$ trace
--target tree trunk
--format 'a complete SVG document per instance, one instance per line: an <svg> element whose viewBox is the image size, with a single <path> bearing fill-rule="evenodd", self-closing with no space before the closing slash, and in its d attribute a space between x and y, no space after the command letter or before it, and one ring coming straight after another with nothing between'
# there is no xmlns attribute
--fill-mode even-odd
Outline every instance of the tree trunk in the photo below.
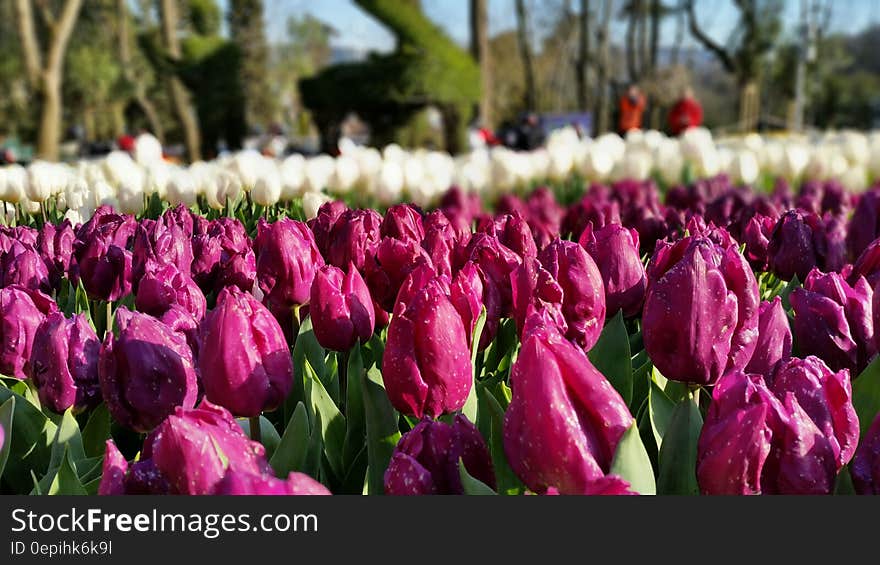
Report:
<svg viewBox="0 0 880 565"><path fill-rule="evenodd" d="M517 19L518 40L520 52L523 64L525 83L525 95L524 102L528 111L532 111L536 110L538 105L535 79L533 58L528 28L528 13L527 13L524 0L516 0L515 4Z"/></svg>
<svg viewBox="0 0 880 565"><path fill-rule="evenodd" d="M46 71L43 78L40 98L41 104L41 111L37 152L39 157L46 160L55 161L59 159L59 148L61 137L62 104L60 86L60 78L57 74Z"/></svg>
<svg viewBox="0 0 880 565"><path fill-rule="evenodd" d="M651 7L651 22L650 45L650 50L649 63L651 71L655 71L658 65L658 58L660 31L661 15L661 0L652 0Z"/></svg>
<svg viewBox="0 0 880 565"><path fill-rule="evenodd" d="M597 94L595 108L595 136L610 130L610 111L611 107L609 94L610 58L610 23L615 4L614 0L604 0L601 22L597 31L597 49L598 53L597 68Z"/></svg>
<svg viewBox="0 0 880 565"><path fill-rule="evenodd" d="M471 0L471 53L480 66L481 78L481 95L479 107L479 115L484 127L492 127L492 64L489 40L487 0Z"/></svg>
<svg viewBox="0 0 880 565"><path fill-rule="evenodd" d="M756 131L758 123L760 110L760 103L758 82L753 78L743 80L740 86L740 128L743 133Z"/></svg>
<svg viewBox="0 0 880 565"><path fill-rule="evenodd" d="M441 114L443 123L445 151L453 155L458 154L466 144L466 129L460 113L460 109L454 105L446 105L441 110Z"/></svg>
<svg viewBox="0 0 880 565"><path fill-rule="evenodd" d="M119 37L119 58L124 77L133 86L135 102L140 106L148 122L152 133L164 145L164 129L159 118L158 112L145 93L145 87L139 76L135 72L131 64L131 54L129 28L129 14L127 0L117 0L117 10Z"/></svg>
<svg viewBox="0 0 880 565"><path fill-rule="evenodd" d="M637 18L636 9L637 0L634 1L627 19L627 26L625 34L625 44L627 71L630 83L635 83L638 79L636 56L637 51L636 46Z"/></svg>
<svg viewBox="0 0 880 565"><path fill-rule="evenodd" d="M589 101L589 97L588 92L589 88L588 71L588 65L590 58L590 4L589 0L581 0L580 4L579 27L579 53L576 68L577 94L578 106L582 111L587 108Z"/></svg>
<svg viewBox="0 0 880 565"><path fill-rule="evenodd" d="M173 107L183 130L189 161L201 160L200 137L199 126L191 105L188 93L179 77L169 77L168 85ZM161 0L162 33L166 49L171 57L176 60L180 58L181 52L177 34L178 12L177 0Z"/></svg>

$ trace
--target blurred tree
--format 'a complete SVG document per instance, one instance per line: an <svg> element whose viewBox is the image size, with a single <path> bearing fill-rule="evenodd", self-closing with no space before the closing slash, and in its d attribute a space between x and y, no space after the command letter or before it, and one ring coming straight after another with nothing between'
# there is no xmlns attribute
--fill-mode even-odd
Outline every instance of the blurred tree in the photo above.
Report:
<svg viewBox="0 0 880 565"><path fill-rule="evenodd" d="M229 28L231 37L237 46L241 55L240 80L245 92L247 122L252 125L268 126L277 118L276 101L269 86L269 48L265 36L262 0L230 0L228 15Z"/></svg>
<svg viewBox="0 0 880 565"><path fill-rule="evenodd" d="M35 3L30 0L15 0L17 22L22 54L24 58L26 74L30 87L37 97L41 113L38 134L37 153L39 157L50 160L58 160L61 135L63 110L62 91L63 69L67 47L82 5L82 0L64 0L59 14L54 13L48 3L44 2ZM34 6L38 8L39 20L43 34L39 36L33 10Z"/></svg>
<svg viewBox="0 0 880 565"><path fill-rule="evenodd" d="M489 36L487 0L471 0L470 5L471 43L471 53L480 66L481 80L481 91L479 107L479 115L484 126L491 128L493 119L492 110L492 59L489 44Z"/></svg>
<svg viewBox="0 0 880 565"><path fill-rule="evenodd" d="M524 0L515 0L516 13L517 19L517 32L519 51L522 59L525 83L525 96L524 103L527 110L532 111L536 110L538 106L538 96L536 83L531 41L531 35L529 29L529 15Z"/></svg>
<svg viewBox="0 0 880 565"><path fill-rule="evenodd" d="M184 135L188 158L192 161L201 160L201 137L198 121L192 107L189 94L180 78L174 72L165 74L173 107ZM180 24L178 0L160 0L161 32L165 52L171 64L180 64L182 56L178 30Z"/></svg>
<svg viewBox="0 0 880 565"><path fill-rule="evenodd" d="M736 77L739 89L740 107L740 129L744 131L752 131L756 129L760 110L759 97L760 72L765 63L766 57L774 48L781 30L781 20L782 0L734 0L739 13L738 22L727 42L727 46L722 45L708 35L698 23L695 12L695 0L687 0L687 9L691 32L695 39L717 58L725 70Z"/></svg>
<svg viewBox="0 0 880 565"><path fill-rule="evenodd" d="M385 25L396 38L396 49L388 55L371 55L365 62L333 65L314 77L301 80L299 84L304 103L312 112L321 133L324 150L335 151L338 126L349 112L355 112L370 125L374 145L391 142L417 112L433 104L442 112L446 151L457 152L466 147L466 126L480 95L479 69L471 56L454 42L435 24L426 17L418 0L355 0L356 4Z"/></svg>
<svg viewBox="0 0 880 565"><path fill-rule="evenodd" d="M131 93L132 98L142 111L151 132L164 144L165 138L165 129L156 105L148 94L148 90L152 77L151 70L136 46L131 30L134 24L127 0L116 0L116 11L118 35L118 49L119 61L124 79Z"/></svg>
<svg viewBox="0 0 880 565"><path fill-rule="evenodd" d="M593 114L594 118L594 134L597 135L609 131L611 124L611 100L609 90L609 81L611 74L611 42L610 35L611 17L615 8L615 0L604 0L601 5L601 13L596 33L597 52L596 57L596 94Z"/></svg>

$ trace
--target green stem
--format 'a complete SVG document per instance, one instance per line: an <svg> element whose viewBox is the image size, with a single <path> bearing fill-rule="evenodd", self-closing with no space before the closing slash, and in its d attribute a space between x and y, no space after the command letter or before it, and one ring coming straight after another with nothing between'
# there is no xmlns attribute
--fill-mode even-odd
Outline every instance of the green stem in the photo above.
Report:
<svg viewBox="0 0 880 565"><path fill-rule="evenodd" d="M249 417L249 425L250 435L252 440L258 443L262 443L261 425L260 420L260 415L255 417Z"/></svg>
<svg viewBox="0 0 880 565"><path fill-rule="evenodd" d="M105 311L106 317L105 336L112 331L112 302L108 300L106 303Z"/></svg>

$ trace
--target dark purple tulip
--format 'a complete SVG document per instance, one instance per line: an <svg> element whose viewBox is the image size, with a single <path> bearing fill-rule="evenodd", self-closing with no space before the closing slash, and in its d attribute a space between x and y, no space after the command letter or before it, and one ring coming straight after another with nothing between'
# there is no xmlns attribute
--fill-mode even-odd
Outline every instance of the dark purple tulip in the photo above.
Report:
<svg viewBox="0 0 880 565"><path fill-rule="evenodd" d="M256 417L263 411L275 410L287 396L293 384L293 367L289 349L280 325L271 312L251 295L233 287L227 287L218 294L216 308L208 313L203 323L199 362L206 399L225 407L238 417Z"/></svg>
<svg viewBox="0 0 880 565"><path fill-rule="evenodd" d="M795 201L795 207L816 214L822 214L822 201L824 193L824 187L822 181L814 180L807 180L801 185L798 196Z"/></svg>
<svg viewBox="0 0 880 565"><path fill-rule="evenodd" d="M211 494L227 473L264 476L271 473L262 445L248 439L228 411L204 400L198 408L187 409L179 406L146 438L139 462L129 467L112 442L108 440L103 473L99 494L171 494L204 495Z"/></svg>
<svg viewBox="0 0 880 565"><path fill-rule="evenodd" d="M174 304L157 317L161 322L173 331L183 336L192 351L194 360L197 361L200 347L200 320L195 317L192 313L179 304Z"/></svg>
<svg viewBox="0 0 880 565"><path fill-rule="evenodd" d="M521 262L520 257L501 243L497 238L481 233L475 233L469 241L463 259L472 261L479 266L484 277L483 282L487 293L491 292L496 294L498 298L498 309L494 312L490 310L489 315L490 320L508 316L511 310L512 298L510 283L510 274ZM487 309L491 303L486 300Z"/></svg>
<svg viewBox="0 0 880 565"><path fill-rule="evenodd" d="M769 258L769 250L770 238L777 221L773 218L759 214L755 214L748 222L743 230L742 241L745 245L745 255L751 266L757 271L763 271L767 270Z"/></svg>
<svg viewBox="0 0 880 565"><path fill-rule="evenodd" d="M38 247L39 236L39 232L33 228L26 226L9 227L0 225L0 253L7 251L11 247L13 242L18 242L27 246Z"/></svg>
<svg viewBox="0 0 880 565"><path fill-rule="evenodd" d="M563 494L583 494L589 491L591 485L608 474L618 444L625 431L632 425L633 419L624 401L600 372L594 368L582 350L565 339L552 323L541 314L535 314L527 320L521 350L511 372L512 398L504 419L504 450L512 469L528 488L537 493L545 493L551 486Z"/></svg>
<svg viewBox="0 0 880 565"><path fill-rule="evenodd" d="M147 273L148 268L172 263L180 272L190 273L193 261L192 232L188 233L174 222L167 225L161 221L143 220L138 225L135 233L132 254L132 268L133 286L136 290L139 283Z"/></svg>
<svg viewBox="0 0 880 565"><path fill-rule="evenodd" d="M597 188L601 185L594 185L587 194L577 203L569 207L562 224L562 234L572 234L574 239L578 239L589 224L591 224L595 230L609 224L621 222L618 202L611 200L605 189Z"/></svg>
<svg viewBox="0 0 880 565"><path fill-rule="evenodd" d="M516 253L522 259L537 257L537 249L532 232L528 224L516 210L513 214L505 214L494 220L488 218L483 220L478 228L479 231L495 237L505 246Z"/></svg>
<svg viewBox="0 0 880 565"><path fill-rule="evenodd" d="M70 271L73 254L73 245L76 237L69 221L65 219L62 223L56 225L46 221L40 231L36 247L48 269L50 281L54 288L58 286L62 278L67 277Z"/></svg>
<svg viewBox="0 0 880 565"><path fill-rule="evenodd" d="M469 345L473 344L473 333L483 307L483 285L479 269L474 263L468 262L459 270L450 286L450 297L452 302L462 319L468 336Z"/></svg>
<svg viewBox="0 0 880 565"><path fill-rule="evenodd" d="M119 329L117 338L112 332L107 334L101 348L98 367L102 396L114 420L124 426L139 432L145 432L154 428L178 407L190 408L195 404L198 391L198 381L192 353L183 336L176 333L159 321L150 316L119 307L116 312L116 321Z"/></svg>
<svg viewBox="0 0 880 565"><path fill-rule="evenodd" d="M38 290L47 293L51 293L53 287L50 281L49 272L47 267L39 253L33 247L14 241L7 252L0 253L0 288L12 285L20 285L34 290Z"/></svg>
<svg viewBox="0 0 880 565"><path fill-rule="evenodd" d="M258 225L258 231L255 242L257 282L264 294L264 303L275 309L288 309L308 303L310 290L316 272L324 263L312 233L304 223L285 218L270 224L261 219Z"/></svg>
<svg viewBox="0 0 880 565"><path fill-rule="evenodd" d="M425 234L425 230L423 225L421 212L412 204L398 204L389 208L386 213L380 227L380 233L383 238L387 237L403 241L413 241L420 243L424 238Z"/></svg>
<svg viewBox="0 0 880 565"><path fill-rule="evenodd" d="M253 251L249 249L244 252L230 255L227 260L221 262L216 283L215 290L221 290L227 287L233 286L238 288L244 292L252 292L256 279L256 264L255 255Z"/></svg>
<svg viewBox="0 0 880 565"><path fill-rule="evenodd" d="M763 301L759 308L758 337L754 353L745 368L745 372L766 375L770 374L779 360L787 360L791 357L792 347L792 336L787 315L782 305L781 299L778 295L771 301Z"/></svg>
<svg viewBox="0 0 880 565"><path fill-rule="evenodd" d="M851 404L851 390L846 372L833 373L817 358L795 359L779 364L769 386L761 375L732 371L720 379L713 390L713 398L698 443L697 477L702 493L710 494L830 494L837 472L849 460L858 437L858 424Z"/></svg>
<svg viewBox="0 0 880 565"><path fill-rule="evenodd" d="M819 261L814 244L813 231L802 213L796 210L790 210L779 219L772 233L768 247L769 267L776 275L785 280L791 280L796 274L800 280L805 279L810 270L816 266Z"/></svg>
<svg viewBox="0 0 880 565"><path fill-rule="evenodd" d="M41 292L15 285L0 289L0 361L0 374L19 379L26 379L25 365L31 357L33 342L37 329L48 315L58 311L57 305L52 299Z"/></svg>
<svg viewBox="0 0 880 565"><path fill-rule="evenodd" d="M846 241L850 259L854 260L876 239L880 236L880 187L875 187L860 196L858 203L851 218Z"/></svg>
<svg viewBox="0 0 880 565"><path fill-rule="evenodd" d="M330 491L323 485L304 473L291 472L286 480L280 479L270 475L264 474L259 475L236 471L229 469L213 490L213 494L220 495L331 495Z"/></svg>
<svg viewBox="0 0 880 565"><path fill-rule="evenodd" d="M309 220L308 224L314 235L314 239L323 257L328 257L328 252L331 240L331 232L337 220L348 208L343 201L335 200L322 204L319 209L315 218Z"/></svg>
<svg viewBox="0 0 880 565"><path fill-rule="evenodd" d="M346 210L337 220L331 231L327 253L327 262L340 268L346 268L352 262L358 270L363 272L367 262L375 253L380 237L380 226L383 218L373 210Z"/></svg>
<svg viewBox="0 0 880 565"><path fill-rule="evenodd" d="M469 227L476 220L485 216L482 205L482 200L476 192L466 193L456 186L453 186L445 193L440 202L439 207L451 222L459 227L466 226L466 231L470 231Z"/></svg>
<svg viewBox="0 0 880 565"><path fill-rule="evenodd" d="M815 268L805 280L803 288L794 289L790 298L795 316L794 330L799 350L804 354L815 355L823 359L833 370L849 369L855 378L862 371L876 352L872 314L873 291L864 278L859 278L854 286L849 285L841 274L835 273L824 274Z"/></svg>
<svg viewBox="0 0 880 565"><path fill-rule="evenodd" d="M880 414L877 414L865 437L863 437L850 466L850 470L855 490L858 494L867 495L880 495Z"/></svg>
<svg viewBox="0 0 880 565"><path fill-rule="evenodd" d="M194 258L191 269L193 278L206 293L214 289L221 289L228 284L234 284L247 291L251 291L256 275L256 263L250 240L243 224L237 219L223 217L197 226L192 242Z"/></svg>
<svg viewBox="0 0 880 565"><path fill-rule="evenodd" d="M146 275L140 282L136 296L135 304L138 310L159 318L174 305L180 306L192 315L195 319L200 320L206 315L206 298L194 280L171 263L154 268L150 263Z"/></svg>
<svg viewBox="0 0 880 565"><path fill-rule="evenodd" d="M92 407L101 401L97 366L101 343L84 314L79 314L68 320L62 312L54 312L47 317L36 330L28 367L30 376L37 389L41 403L57 413L62 413L72 406L78 411Z"/></svg>
<svg viewBox="0 0 880 565"><path fill-rule="evenodd" d="M462 250L461 244L462 235L457 233L446 217L441 211L435 210L427 215L423 221L425 236L422 241L422 245L438 274L452 277L453 265L460 263L454 256L454 252ZM470 233L466 233L464 242L470 239Z"/></svg>
<svg viewBox="0 0 880 565"><path fill-rule="evenodd" d="M637 231L613 223L595 230L589 225L583 232L579 241L580 245L584 247L597 266L601 275L605 292L606 316L611 317L621 310L626 317L633 317L639 313L643 304L646 286L646 278L644 266L639 255L639 240Z"/></svg>
<svg viewBox="0 0 880 565"><path fill-rule="evenodd" d="M734 246L724 249L701 237L690 237L673 244L659 243L649 268L649 282L643 317L643 337L646 350L659 371L669 379L698 384L713 384L727 371L744 368L753 354L758 338L758 285L753 273L743 257Z"/></svg>
<svg viewBox="0 0 880 565"><path fill-rule="evenodd" d="M567 338L574 341L587 352L598 340L604 324L606 310L604 286L601 273L595 262L583 247L573 242L558 239L547 245L539 255L541 263L551 276L557 281L563 292L561 310L568 327Z"/></svg>
<svg viewBox="0 0 880 565"><path fill-rule="evenodd" d="M875 288L880 281L880 237L869 245L856 260L848 277L849 284L855 284L859 277L864 276L871 288Z"/></svg>
<svg viewBox="0 0 880 565"><path fill-rule="evenodd" d="M542 186L531 192L526 201L527 211L524 215L528 222L539 250L545 247L560 236L561 226L565 211L563 207L558 204L553 193L549 188Z"/></svg>
<svg viewBox="0 0 880 565"><path fill-rule="evenodd" d="M456 414L451 424L424 419L400 439L384 475L385 493L392 495L454 494L464 494L459 471L459 459L469 474L491 488L495 489L495 477L489 452L484 439L474 425L460 414Z"/></svg>
<svg viewBox="0 0 880 565"><path fill-rule="evenodd" d="M847 255L845 240L846 236L846 221L842 217L826 214L823 218L811 217L812 221L815 245L822 269L827 272L838 272L845 266Z"/></svg>
<svg viewBox="0 0 880 565"><path fill-rule="evenodd" d="M347 351L358 341L364 343L372 336L375 323L374 310L370 293L359 272L351 264L347 273L331 265L324 265L317 271L311 290L310 315L315 335L322 347L338 351Z"/></svg>
<svg viewBox="0 0 880 565"><path fill-rule="evenodd" d="M167 227L175 227L179 229L186 238L191 238L195 231L195 227L196 219L194 215L184 204L180 203L174 207L166 209L158 220Z"/></svg>
<svg viewBox="0 0 880 565"><path fill-rule="evenodd" d="M132 276L132 255L130 247L137 225L133 217L117 214L108 207L101 205L89 221L78 228L73 248L76 269L73 278L81 280L90 298L97 300L115 301L131 292Z"/></svg>
<svg viewBox="0 0 880 565"><path fill-rule="evenodd" d="M368 259L365 268L365 277L372 296L380 307L386 311L393 310L396 297L402 283L413 269L423 264L430 264L430 259L426 251L421 247L420 242L412 239L402 240L385 237L376 247L374 257Z"/></svg>
<svg viewBox="0 0 880 565"><path fill-rule="evenodd" d="M395 313L390 322L383 360L382 372L387 393L392 405L401 412L409 415L434 417L461 409L470 391L473 379L468 334L461 317L450 299L449 281L444 277L437 277L413 294L413 298L404 308L395 306Z"/></svg>
<svg viewBox="0 0 880 565"><path fill-rule="evenodd" d="M511 284L513 295L513 316L521 335L525 328L525 323L529 315L536 310L549 310L563 333L568 332L568 324L562 314L562 304L564 292L558 281L545 269L537 259L532 258L524 261L511 275Z"/></svg>
<svg viewBox="0 0 880 565"><path fill-rule="evenodd" d="M432 281L438 278L438 273L434 270L432 266L425 264L420 264L406 277L398 293L394 307L393 314L398 315L403 314L409 306L419 295L420 291L426 287ZM440 284L444 285L448 285L448 277L439 277Z"/></svg>

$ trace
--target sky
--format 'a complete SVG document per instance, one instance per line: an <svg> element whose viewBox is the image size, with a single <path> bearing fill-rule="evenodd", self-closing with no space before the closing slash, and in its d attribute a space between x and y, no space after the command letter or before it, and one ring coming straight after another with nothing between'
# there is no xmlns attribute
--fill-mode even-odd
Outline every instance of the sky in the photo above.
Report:
<svg viewBox="0 0 880 565"><path fill-rule="evenodd" d="M378 23L348 0L264 0L268 35L271 42L283 41L286 34L286 21L289 16L300 16L308 13L333 26L338 31L333 45L361 50L389 51L394 47L393 37ZM423 0L422 4L428 16L446 30L455 40L466 46L469 40L468 0ZM880 0L829 0L835 5L831 27L833 31L856 32L871 24L880 23ZM700 0L697 4L697 18L704 29L722 44L736 26L736 9L731 0ZM490 36L515 27L514 0L489 0ZM784 15L787 28L791 33L798 24L801 0L787 0ZM675 35L675 18L668 18L664 22L661 36L669 39L663 43L671 42ZM532 19L541 18L541 0L529 0L526 6L532 6ZM620 37L623 32L623 23L618 23L613 35ZM694 44L686 31L686 44ZM225 9L227 0L220 0L221 6ZM580 2L572 1L572 5L577 7Z"/></svg>

